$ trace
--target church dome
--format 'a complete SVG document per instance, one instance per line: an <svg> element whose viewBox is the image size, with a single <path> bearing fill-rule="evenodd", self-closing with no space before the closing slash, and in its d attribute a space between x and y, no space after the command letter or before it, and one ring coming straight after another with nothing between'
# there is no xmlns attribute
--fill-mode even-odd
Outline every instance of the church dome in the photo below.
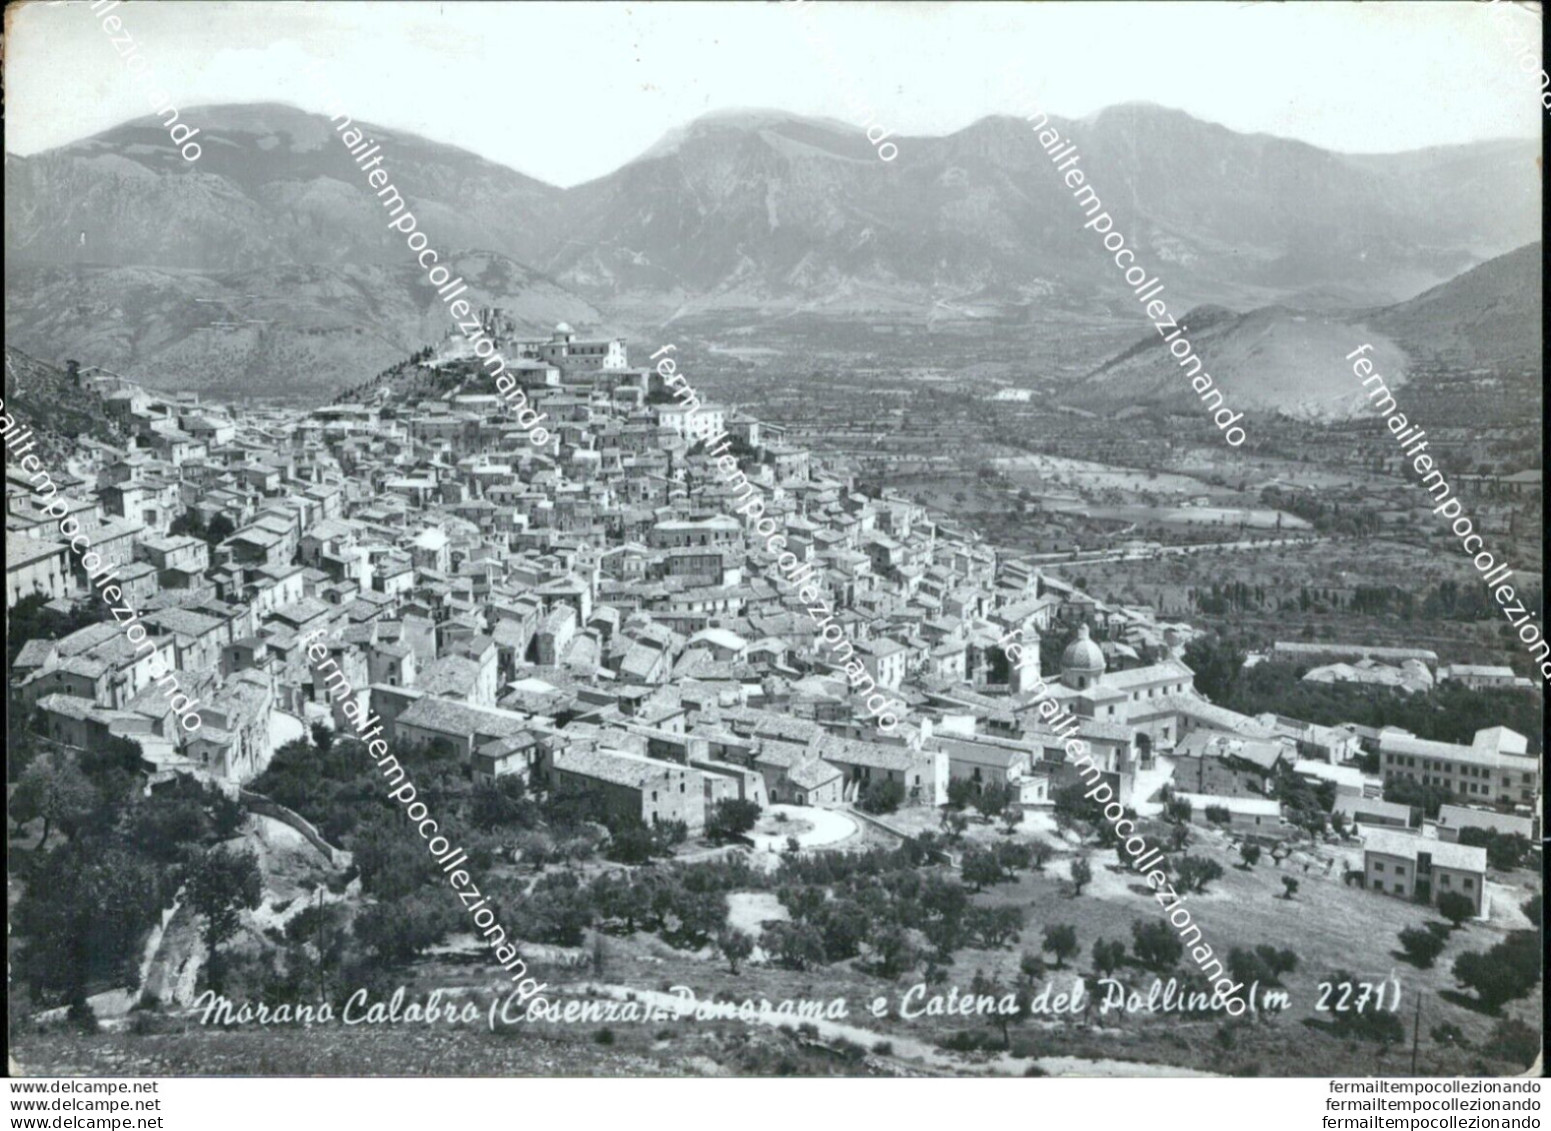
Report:
<svg viewBox="0 0 1551 1131"><path fill-rule="evenodd" d="M1077 638L1063 652L1061 663L1062 670L1077 673L1102 673L1105 668L1105 661L1101 648L1091 639L1088 626L1084 624L1079 627Z"/></svg>

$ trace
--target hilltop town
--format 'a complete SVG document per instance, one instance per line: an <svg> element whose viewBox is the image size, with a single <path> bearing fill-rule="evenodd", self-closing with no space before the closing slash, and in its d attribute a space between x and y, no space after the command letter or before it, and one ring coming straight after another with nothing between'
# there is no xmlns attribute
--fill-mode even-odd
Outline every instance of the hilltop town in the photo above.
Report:
<svg viewBox="0 0 1551 1131"><path fill-rule="evenodd" d="M804 1027L695 1021L620 1029L537 1023L436 1038L486 1042L457 1062L498 1071L900 1073L1057 1070L1060 1058L1205 1071L1391 1071L1384 1054L1410 1034L1413 995L1427 993L1426 1072L1516 1069L1541 989L1470 974L1472 953L1499 971L1514 968L1539 919L1540 734L1523 734L1494 706L1529 685L1507 668L1442 664L1432 650L1280 641L1261 655L1233 654L1183 608L1102 599L1044 556L1020 556L750 409L675 396L638 346L560 326L536 338L490 307L478 319L545 427L541 444L459 333L326 406L230 406L72 364L66 393L101 426L19 445L33 421L7 378L7 566L13 935L24 998L17 1054L59 1070L125 1055L171 1072L196 1038L248 1072L259 1049L282 1069L309 1070L271 1034L197 1022L200 993L274 1002L345 998L359 986L477 989L496 968L451 893L427 879L423 832L400 814L361 739L369 718L442 830L456 830L522 955L555 1000L631 1000L687 985L701 998L849 999L848 1020ZM1262 996L1243 1025L1205 1008L1180 1016L1100 1015L1105 980L1145 995L1154 979L1191 979L1162 917L1093 801L1096 782L1159 848L1221 962ZM1304 718L1213 701L1226 662L1234 673L1287 666L1310 684L1379 684L1424 698L1444 683L1477 704L1483 725L1456 740L1360 718ZM1354 981L1397 987L1398 1007L1332 1014L1321 995ZM1039 1017L1038 992L1080 977L1095 1004L1067 1021ZM331 1033L338 1070L399 1072ZM923 1004L950 993L1015 1005L990 1017ZM812 585L849 647L843 664L814 625ZM756 523L718 469L727 457L764 502ZM898 704L896 726L881 727L870 696ZM783 556L811 569L792 585Z"/></svg>

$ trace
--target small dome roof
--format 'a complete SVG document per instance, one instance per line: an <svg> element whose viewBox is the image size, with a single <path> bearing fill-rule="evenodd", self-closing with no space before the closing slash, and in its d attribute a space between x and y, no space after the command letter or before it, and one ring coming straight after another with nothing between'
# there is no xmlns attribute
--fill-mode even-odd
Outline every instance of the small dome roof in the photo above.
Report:
<svg viewBox="0 0 1551 1131"><path fill-rule="evenodd" d="M565 322L561 322L556 325L555 330L556 333L567 334L574 332L571 326Z"/></svg>
<svg viewBox="0 0 1551 1131"><path fill-rule="evenodd" d="M1102 672L1105 668L1105 661L1101 648L1091 639L1088 626L1084 624L1079 627L1077 639L1066 648L1062 656L1061 665L1063 670L1082 672Z"/></svg>

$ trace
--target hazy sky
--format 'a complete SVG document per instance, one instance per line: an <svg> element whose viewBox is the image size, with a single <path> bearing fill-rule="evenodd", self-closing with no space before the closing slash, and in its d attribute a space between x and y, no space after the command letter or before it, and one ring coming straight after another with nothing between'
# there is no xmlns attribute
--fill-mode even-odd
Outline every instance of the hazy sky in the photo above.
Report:
<svg viewBox="0 0 1551 1131"><path fill-rule="evenodd" d="M1540 43L1539 7L1498 18L1478 2L1400 3L819 3L806 18L789 4L746 0L734 3L200 2L141 0L114 9L177 106L275 100L320 110L296 75L305 63L320 58L354 116L460 146L554 184L569 185L605 174L637 155L670 129L709 111L738 107L772 107L847 120L844 107L862 97L896 135L950 133L990 113L1009 111L999 76L1012 67L1055 115L1077 117L1119 102L1145 99L1247 132L1268 132L1343 151L1388 151L1506 136L1540 136L1539 75L1521 71L1513 35ZM85 1L7 9L7 149L25 155L75 140L146 113L144 97ZM831 70L804 32L825 42L840 67Z"/></svg>

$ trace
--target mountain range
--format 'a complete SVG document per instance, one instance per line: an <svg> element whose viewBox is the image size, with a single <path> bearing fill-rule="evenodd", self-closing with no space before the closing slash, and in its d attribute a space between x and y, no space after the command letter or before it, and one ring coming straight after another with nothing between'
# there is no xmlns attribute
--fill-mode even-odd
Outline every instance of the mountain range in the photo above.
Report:
<svg viewBox="0 0 1551 1131"><path fill-rule="evenodd" d="M562 190L467 152L394 129L359 124L383 147L385 167L436 247L469 265L470 300L504 307L535 333L565 320L587 332L649 334L673 320L725 314L756 324L800 311L844 320L919 314L945 303L1015 313L1058 311L1135 317L1134 304L1026 122L991 116L945 137L898 137L899 158L882 164L860 129L769 110L711 114L673 132L610 175ZM451 325L326 118L277 104L191 108L205 147L197 165L180 160L150 117L35 156L6 155L7 333L41 358L81 357L159 385L323 397L440 338ZM1345 155L1266 135L1245 135L1154 105L1128 104L1053 126L1078 147L1088 179L1140 258L1168 281L1174 302L1250 310L1276 306L1341 315L1397 303L1539 237L1539 143L1506 140L1388 155Z"/></svg>

